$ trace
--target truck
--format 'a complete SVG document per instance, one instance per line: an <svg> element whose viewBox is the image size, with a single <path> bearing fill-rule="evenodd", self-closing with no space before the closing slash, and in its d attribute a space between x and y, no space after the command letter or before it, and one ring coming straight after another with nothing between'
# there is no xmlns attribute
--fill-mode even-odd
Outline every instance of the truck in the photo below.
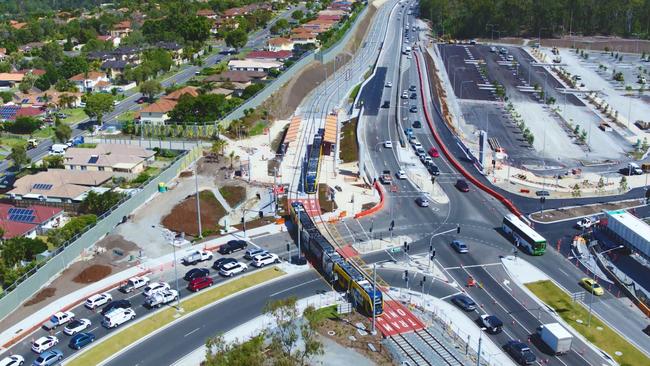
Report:
<svg viewBox="0 0 650 366"><path fill-rule="evenodd" d="M64 155L66 150L67 150L68 146L67 144L53 144L50 149L50 155Z"/></svg>
<svg viewBox="0 0 650 366"><path fill-rule="evenodd" d="M67 146L70 147L74 147L82 144L85 142L84 137L85 136L80 135L78 136L76 136L67 142Z"/></svg>
<svg viewBox="0 0 650 366"><path fill-rule="evenodd" d="M37 147L38 145L38 140L34 139L29 139L26 146L27 150L33 149Z"/></svg>
<svg viewBox="0 0 650 366"><path fill-rule="evenodd" d="M154 308L154 307L158 308L169 303L178 299L178 292L172 289L168 289L158 293L153 294L145 299L145 306L150 308Z"/></svg>
<svg viewBox="0 0 650 366"><path fill-rule="evenodd" d="M196 250L183 257L181 261L185 265L194 265L198 263L203 261L210 260L213 258L213 254L209 251L205 250Z"/></svg>
<svg viewBox="0 0 650 366"><path fill-rule="evenodd" d="M124 285L119 288L120 291L125 293L129 293L137 289L145 286L149 284L150 281L148 277L143 276L141 277L134 277L129 279Z"/></svg>
<svg viewBox="0 0 650 366"><path fill-rule="evenodd" d="M75 314L69 311L63 312L58 312L52 315L48 321L43 324L43 328L49 331L59 326L67 323L74 319Z"/></svg>
<svg viewBox="0 0 650 366"><path fill-rule="evenodd" d="M380 180L382 184L391 184L392 182L392 178L390 170L384 170L382 173L381 177L380 175Z"/></svg>
<svg viewBox="0 0 650 366"><path fill-rule="evenodd" d="M536 332L540 339L557 355L564 354L570 351L573 337L567 330L558 323L550 323L548 324L543 324L538 327Z"/></svg>

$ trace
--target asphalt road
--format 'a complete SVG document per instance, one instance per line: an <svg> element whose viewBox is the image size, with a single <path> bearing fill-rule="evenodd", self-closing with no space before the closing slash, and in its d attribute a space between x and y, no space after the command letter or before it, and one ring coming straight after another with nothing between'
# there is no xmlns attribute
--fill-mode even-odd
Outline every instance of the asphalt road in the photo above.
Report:
<svg viewBox="0 0 650 366"><path fill-rule="evenodd" d="M182 65L180 71L164 80L160 82L164 88L176 84L183 84L190 80L196 73L203 69L217 64L227 56L217 53L208 56L201 67L188 64ZM116 120L117 117L126 112L140 109L140 105L135 102L143 95L138 92L134 92L118 103L112 112L104 116L104 125L121 127L121 123ZM254 49L261 48L270 36L270 28L278 20L282 18L286 19L290 18L292 12L299 9L305 10L303 5L286 10L272 21L263 29L257 31L250 35L246 47ZM44 140L34 149L26 151L31 161L37 161L47 155L54 141L50 140ZM73 127L72 136L73 138L80 135L84 135L93 124L93 122L86 118ZM0 162L0 172L4 173L10 168L8 159Z"/></svg>

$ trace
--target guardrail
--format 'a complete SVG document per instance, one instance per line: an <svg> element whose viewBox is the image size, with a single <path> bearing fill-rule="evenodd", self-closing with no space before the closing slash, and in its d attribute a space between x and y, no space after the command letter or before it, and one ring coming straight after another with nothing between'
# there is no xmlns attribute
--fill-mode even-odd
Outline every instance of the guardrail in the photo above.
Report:
<svg viewBox="0 0 650 366"><path fill-rule="evenodd" d="M123 199L117 204L99 217L96 223L88 226L56 250L48 260L27 273L6 289L0 300L0 319L4 318L13 310L29 298L54 278L87 249L94 245L100 238L109 233L122 221L123 217L127 216L152 196L158 189L158 182L170 182L175 176L198 156L199 150L196 148L185 152L157 176L151 178L141 186L141 191Z"/></svg>

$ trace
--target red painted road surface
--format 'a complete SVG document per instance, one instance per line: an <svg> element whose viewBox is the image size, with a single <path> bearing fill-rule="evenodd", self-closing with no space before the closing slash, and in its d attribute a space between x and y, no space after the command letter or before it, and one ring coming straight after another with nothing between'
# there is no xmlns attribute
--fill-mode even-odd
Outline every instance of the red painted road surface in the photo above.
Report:
<svg viewBox="0 0 650 366"><path fill-rule="evenodd" d="M347 245L341 248L337 248L337 250L342 257L347 259L350 258L355 257L359 255L358 251L355 249L350 245Z"/></svg>
<svg viewBox="0 0 650 366"><path fill-rule="evenodd" d="M318 200L313 198L302 198L298 199L290 199L289 202L289 206L290 206L292 202L301 202L309 216L314 217L318 216L320 213L320 208Z"/></svg>
<svg viewBox="0 0 650 366"><path fill-rule="evenodd" d="M423 323L416 316L400 303L396 301L389 300L384 302L384 311L382 315L376 319L376 327L382 334L385 337L412 332L418 330L424 329L425 327Z"/></svg>

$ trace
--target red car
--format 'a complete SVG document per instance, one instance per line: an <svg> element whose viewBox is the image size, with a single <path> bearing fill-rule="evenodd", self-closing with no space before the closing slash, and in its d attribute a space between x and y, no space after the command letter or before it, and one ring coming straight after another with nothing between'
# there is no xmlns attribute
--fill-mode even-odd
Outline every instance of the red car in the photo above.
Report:
<svg viewBox="0 0 650 366"><path fill-rule="evenodd" d="M468 183L463 179L458 179L455 185L457 189L461 191L462 192L469 192L470 189Z"/></svg>
<svg viewBox="0 0 650 366"><path fill-rule="evenodd" d="M146 102L147 98L143 96L143 97L138 98L136 101L137 104L142 104Z"/></svg>
<svg viewBox="0 0 650 366"><path fill-rule="evenodd" d="M434 158L438 158L440 156L438 150L434 147L432 147L428 152L430 156Z"/></svg>
<svg viewBox="0 0 650 366"><path fill-rule="evenodd" d="M213 282L214 282L212 278L210 277L199 277L201 278L196 278L190 281L187 287L189 291L196 292L205 288L212 286Z"/></svg>

